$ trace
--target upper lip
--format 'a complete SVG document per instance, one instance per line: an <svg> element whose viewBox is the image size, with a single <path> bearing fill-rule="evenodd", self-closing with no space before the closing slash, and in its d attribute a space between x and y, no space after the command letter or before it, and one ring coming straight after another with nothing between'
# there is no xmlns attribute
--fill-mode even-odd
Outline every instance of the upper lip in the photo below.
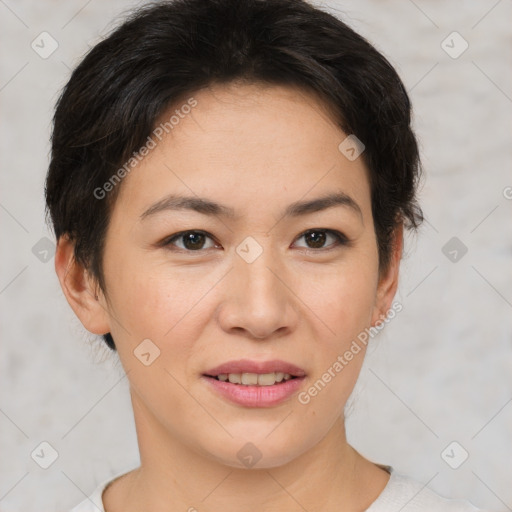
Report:
<svg viewBox="0 0 512 512"><path fill-rule="evenodd" d="M276 372L286 373L296 377L302 377L306 375L305 371L296 365L281 360L259 361L244 359L239 360L229 361L213 368L203 374L206 375L215 377L221 374L236 374L247 373L264 374Z"/></svg>

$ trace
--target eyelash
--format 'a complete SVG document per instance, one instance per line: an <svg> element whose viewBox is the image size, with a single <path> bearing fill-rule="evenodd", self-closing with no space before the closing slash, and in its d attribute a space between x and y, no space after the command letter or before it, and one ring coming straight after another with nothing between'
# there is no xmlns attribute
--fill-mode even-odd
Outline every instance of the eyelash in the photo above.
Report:
<svg viewBox="0 0 512 512"><path fill-rule="evenodd" d="M336 241L326 248L317 248L319 249L304 247L300 248L308 253L313 252L313 253L326 252L342 246L350 246L351 244L350 240L342 233L336 230L316 228L314 229L310 229L300 234L297 238L297 240L311 233L324 233L329 234L335 237ZM192 233L204 235L214 241L214 238L206 232L201 230L187 230L172 235L164 239L159 245L162 247L168 248L173 245L173 242L178 239L182 239L184 235ZM200 253L208 249L189 250L185 249L179 248L168 249L179 252L192 253Z"/></svg>

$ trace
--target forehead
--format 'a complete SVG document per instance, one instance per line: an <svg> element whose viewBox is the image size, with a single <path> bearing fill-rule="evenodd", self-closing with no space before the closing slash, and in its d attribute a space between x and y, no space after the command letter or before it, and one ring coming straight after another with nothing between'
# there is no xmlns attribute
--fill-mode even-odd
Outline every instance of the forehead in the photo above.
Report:
<svg viewBox="0 0 512 512"><path fill-rule="evenodd" d="M130 199L130 203L141 208L168 193L183 193L216 199L223 203L230 202L237 211L250 206L251 201L269 205L275 201L281 210L286 197L286 205L308 194L319 195L338 189L364 202L369 199L369 188L366 169L361 158L351 162L339 151L338 146L347 137L329 114L328 107L312 95L299 89L280 86L231 84L213 86L184 97L158 119L154 130L159 130L160 138L152 135L155 145L124 180L119 200Z"/></svg>

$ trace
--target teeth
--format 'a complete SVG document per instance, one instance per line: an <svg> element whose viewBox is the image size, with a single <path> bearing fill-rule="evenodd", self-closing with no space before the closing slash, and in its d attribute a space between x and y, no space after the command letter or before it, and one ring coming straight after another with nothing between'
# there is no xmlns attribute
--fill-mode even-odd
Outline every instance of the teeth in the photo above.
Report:
<svg viewBox="0 0 512 512"><path fill-rule="evenodd" d="M293 377L289 374L281 372L272 372L274 373L263 374L247 373L235 374L237 373L224 374L220 374L217 376L218 380L226 382L227 381L234 384L269 386L282 381L290 380Z"/></svg>
<svg viewBox="0 0 512 512"><path fill-rule="evenodd" d="M268 374L262 374L258 375L257 380L257 384L261 386L265 386L272 385L276 383L276 377L275 373L270 373Z"/></svg>
<svg viewBox="0 0 512 512"><path fill-rule="evenodd" d="M257 374L249 373L242 373L241 376L241 383L245 385L257 385L258 383L258 376Z"/></svg>
<svg viewBox="0 0 512 512"><path fill-rule="evenodd" d="M241 384L241 374L229 374L228 377L229 382L235 384Z"/></svg>

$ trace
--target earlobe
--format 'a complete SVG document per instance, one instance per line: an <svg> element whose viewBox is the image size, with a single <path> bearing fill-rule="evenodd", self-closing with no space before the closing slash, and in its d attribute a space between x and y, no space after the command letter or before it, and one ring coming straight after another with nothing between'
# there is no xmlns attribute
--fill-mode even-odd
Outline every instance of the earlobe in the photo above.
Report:
<svg viewBox="0 0 512 512"><path fill-rule="evenodd" d="M393 246L388 270L384 275L380 277L377 290L376 301L372 317L371 326L374 326L377 321L386 317L390 308L398 286L399 270L403 247L403 223L400 223L395 229L394 233Z"/></svg>
<svg viewBox="0 0 512 512"><path fill-rule="evenodd" d="M99 290L97 282L81 264L76 261L74 251L74 244L67 236L63 236L58 240L55 258L55 269L63 292L69 304L81 322L87 330L95 334L104 334L110 331L109 322L109 317L103 295Z"/></svg>

